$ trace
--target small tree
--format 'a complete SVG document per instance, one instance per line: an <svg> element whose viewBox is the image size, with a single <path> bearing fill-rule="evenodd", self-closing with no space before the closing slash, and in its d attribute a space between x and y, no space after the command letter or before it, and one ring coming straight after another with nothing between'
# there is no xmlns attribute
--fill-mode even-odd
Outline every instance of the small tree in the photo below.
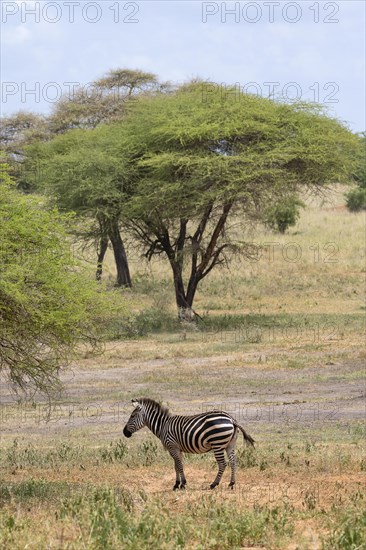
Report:
<svg viewBox="0 0 366 550"><path fill-rule="evenodd" d="M83 343L95 348L99 339L98 324L112 312L112 304L106 292L91 282L84 269L73 258L65 226L71 224L71 219L63 217L54 210L47 209L39 197L24 196L17 191L9 178L7 165L2 164L0 179L0 351L0 370L8 375L15 388L20 388L25 391L36 390L49 394L59 387L59 371L72 357L79 344Z"/></svg>
<svg viewBox="0 0 366 550"><path fill-rule="evenodd" d="M351 212L357 212L362 210L366 210L366 187L361 187L361 186L357 188L350 191L346 194L346 204L348 208Z"/></svg>

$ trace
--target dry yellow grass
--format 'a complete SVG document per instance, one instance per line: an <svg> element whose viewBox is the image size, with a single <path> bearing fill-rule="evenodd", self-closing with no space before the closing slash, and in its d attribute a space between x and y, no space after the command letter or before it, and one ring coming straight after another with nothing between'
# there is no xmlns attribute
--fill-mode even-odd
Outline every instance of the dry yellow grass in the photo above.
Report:
<svg viewBox="0 0 366 550"><path fill-rule="evenodd" d="M344 198L345 186L337 185L321 197L302 197L308 206L302 212L299 222L284 235L272 232L261 227L244 235L235 230L235 238L261 246L257 261L249 261L237 255L231 259L228 268L215 269L200 285L195 304L196 310L201 313L280 313L360 313L365 307L364 285L366 268L365 259L365 213L350 214L346 208ZM134 244L129 246L128 255L135 286L134 291L124 293L134 309L142 309L153 306L174 312L175 308L170 268L165 260L153 259L150 263L141 257ZM112 255L109 250L105 266L105 278L113 282L115 274Z"/></svg>

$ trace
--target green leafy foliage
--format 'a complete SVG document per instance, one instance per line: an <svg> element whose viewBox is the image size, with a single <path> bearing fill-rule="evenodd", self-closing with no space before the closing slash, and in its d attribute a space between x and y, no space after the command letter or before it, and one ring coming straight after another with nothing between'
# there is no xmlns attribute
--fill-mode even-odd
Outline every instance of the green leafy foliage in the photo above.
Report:
<svg viewBox="0 0 366 550"><path fill-rule="evenodd" d="M130 150L135 153L135 165L138 170L139 180L133 204L140 213L139 203L146 197L151 205L149 211L155 206L164 207L167 217L171 209L175 218L187 215L193 217L211 199L220 202L235 198L247 212L253 212L254 207L269 204L260 202L261 198L271 197L300 184L321 185L349 177L356 138L336 120L329 118L320 106L311 104L299 104L287 105L245 94L235 97L222 94L221 86L200 82L182 87L177 93L144 100L139 103L134 116L130 117L126 125Z"/></svg>
<svg viewBox="0 0 366 550"><path fill-rule="evenodd" d="M362 210L366 210L366 187L360 187L349 191L346 195L346 204L348 208L351 212L356 212Z"/></svg>
<svg viewBox="0 0 366 550"><path fill-rule="evenodd" d="M103 128L97 131L75 130L62 135L47 143L34 145L28 148L27 174L29 179L39 191L44 191L55 197L60 208L67 211L73 211L79 214L96 216L99 212L111 217L120 209L120 205L123 198L125 178L123 171L124 166L118 158L117 152L110 143L105 143L104 134L107 129Z"/></svg>
<svg viewBox="0 0 366 550"><path fill-rule="evenodd" d="M356 212L362 210L366 210L366 133L362 133L359 139L360 147L360 151L357 157L357 163L354 175L354 179L358 186L346 193L346 205L351 212Z"/></svg>
<svg viewBox="0 0 366 550"><path fill-rule="evenodd" d="M271 229L279 232L283 234L291 226L295 226L300 216L300 208L305 206L303 202L294 196L292 196L279 203L268 208L265 214L264 219L265 224Z"/></svg>
<svg viewBox="0 0 366 550"><path fill-rule="evenodd" d="M128 175L124 167L123 158L112 144L106 142L104 134L107 129L103 128L99 131L85 130L75 130L59 137L51 142L32 146L27 150L28 158L26 163L28 177L31 187L39 189L53 197L58 207L67 212L75 212L80 223L75 228L76 235L86 246L91 245L98 250L98 268L101 272L96 276L100 278L103 261L109 240L113 247L117 270L117 285L130 286L131 282L124 248L120 233L120 224L121 208L128 190Z"/></svg>
<svg viewBox="0 0 366 550"><path fill-rule="evenodd" d="M288 105L245 94L223 94L220 86L202 81L185 85L170 95L143 99L137 105L134 113L122 126L109 129L111 140L120 140L126 158L132 191L123 205L122 214L128 221L128 227L144 248L147 257L165 254L172 268L178 309L191 308L197 285L216 266L225 262L233 250L237 250L241 245L230 240L230 234L226 230L233 216L239 217L244 231L252 221L266 222L268 204L286 205L286 212L282 212L279 224L281 230L293 222L298 204L285 202L303 187L317 189L329 183L349 180L353 169L353 157L358 145L356 137L338 121L329 117L324 109L318 105L301 103Z"/></svg>
<svg viewBox="0 0 366 550"><path fill-rule="evenodd" d="M6 372L16 387L29 390L36 388L48 393L57 386L59 369L68 362L79 344L84 343L96 347L97 323L104 319L111 305L111 301L101 287L91 282L89 273L77 261L73 253L72 242L66 229L72 225L72 217L62 216L55 210L48 208L44 201L38 197L24 196L15 189L8 175L7 166L3 163L0 184L0 240L1 244L0 291L0 369Z"/></svg>
<svg viewBox="0 0 366 550"><path fill-rule="evenodd" d="M323 546L324 550L358 550L366 547L366 511L361 507L361 509L351 511L342 515L337 523L328 539L325 541Z"/></svg>
<svg viewBox="0 0 366 550"><path fill-rule="evenodd" d="M102 461L112 463L117 461L121 461L126 455L128 451L126 443L120 439L115 443L111 442L109 447L101 449L100 453Z"/></svg>

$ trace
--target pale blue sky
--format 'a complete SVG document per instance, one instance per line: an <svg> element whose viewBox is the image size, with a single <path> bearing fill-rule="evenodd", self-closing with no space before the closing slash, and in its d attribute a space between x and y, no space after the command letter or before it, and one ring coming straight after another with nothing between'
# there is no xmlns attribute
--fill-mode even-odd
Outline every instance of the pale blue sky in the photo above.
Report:
<svg viewBox="0 0 366 550"><path fill-rule="evenodd" d="M2 36L2 88L1 111L5 115L21 109L48 113L57 93L68 89L67 82L88 83L116 67L137 68L156 73L161 79L181 82L197 76L226 84L238 83L242 87L268 96L272 82L277 94L285 93L291 98L300 95L304 99L326 102L340 119L348 122L353 131L365 130L365 2L351 0L332 2L297 1L258 2L144 1L129 2L112 0L92 2L80 0L34 2L1 0ZM37 22L31 10L36 10ZM74 22L69 21L74 10ZM248 88L248 83L257 83ZM29 92L36 89L36 95Z"/></svg>

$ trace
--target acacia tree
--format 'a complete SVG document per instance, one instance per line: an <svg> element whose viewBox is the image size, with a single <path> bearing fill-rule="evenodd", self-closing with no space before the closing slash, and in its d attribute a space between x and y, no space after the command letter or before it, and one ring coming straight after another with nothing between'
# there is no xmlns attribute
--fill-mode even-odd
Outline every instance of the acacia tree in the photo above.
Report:
<svg viewBox="0 0 366 550"><path fill-rule="evenodd" d="M12 115L1 118L0 135L0 146L2 151L12 155L23 156L24 152L23 147L35 141L44 139L48 134L46 117L36 113L20 111Z"/></svg>
<svg viewBox="0 0 366 550"><path fill-rule="evenodd" d="M23 111L18 112L2 118L0 128L0 148L7 156L12 177L17 181L18 186L25 190L29 190L29 186L24 168L25 154L25 149L28 145L37 141L44 141L51 138L47 119L45 116L35 113Z"/></svg>
<svg viewBox="0 0 366 550"><path fill-rule="evenodd" d="M110 71L103 77L94 81L91 87L78 89L71 96L64 96L56 105L48 121L50 135L56 138L43 146L39 143L27 149L26 173L28 174L28 184L33 182L33 187L41 186L56 198L60 207L77 213L87 225L88 230L78 234L87 242L97 242L97 263L96 278L101 279L104 258L110 241L112 246L117 270L116 285L131 287L131 279L128 261L120 229L120 205L124 192L122 188L125 179L119 167L120 161L118 157L114 157L109 145L103 142L103 127L99 133L96 128L112 122L123 120L139 95L144 94L153 95L169 89L168 84L159 83L156 75L138 70L116 69Z"/></svg>
<svg viewBox="0 0 366 550"><path fill-rule="evenodd" d="M92 129L103 123L115 122L123 119L128 112L130 103L140 94L148 93L153 94L169 88L168 84L159 83L155 74L138 70L122 69L115 69L109 71L105 76L92 82L86 87L80 87L74 90L69 95L65 94L55 105L52 112L49 116L25 111L19 111L11 115L2 117L0 129L0 148L15 160L22 161L25 153L24 148L33 143L52 139L56 135L74 129Z"/></svg>
<svg viewBox="0 0 366 550"><path fill-rule="evenodd" d="M128 112L129 107L138 94L156 92L162 87L154 74L138 70L122 69L115 69L109 71L106 75L92 82L88 86L78 88L68 95L66 94L56 103L49 119L50 130L55 134L63 133L76 128L92 129L103 123L108 123L123 120Z"/></svg>
<svg viewBox="0 0 366 550"><path fill-rule="evenodd" d="M120 230L121 205L124 199L126 178L120 159L115 153L111 144L105 141L106 126L95 130L74 130L58 137L48 143L35 145L28 150L29 164L37 164L37 170L29 170L33 173L37 173L38 185L54 198L57 204L62 210L76 212L80 220L78 235L84 242L97 242L97 262L96 279L101 280L103 261L110 240L112 246L117 270L116 286L131 286L131 278L125 249Z"/></svg>
<svg viewBox="0 0 366 550"><path fill-rule="evenodd" d="M66 226L70 226L72 220L51 209L38 197L26 196L18 192L8 176L8 167L1 163L0 185L0 372L7 374L15 387L28 391L39 390L48 395L59 387L59 371L71 358L80 343L89 344L94 348L99 337L100 323L113 313L110 296L97 285L93 285L82 267L76 263L71 252Z"/></svg>
<svg viewBox="0 0 366 550"><path fill-rule="evenodd" d="M229 222L240 220L244 224L251 220L262 220L269 203L277 203L306 187L316 190L329 183L349 179L352 168L352 159L357 148L357 138L337 120L330 118L320 105L299 103L289 105L245 94L223 96L221 86L200 82L196 82L182 87L173 94L142 100L119 132L121 147L129 157L129 176L133 181L133 192L124 206L122 213L129 229L145 249L146 258L150 259L155 255L164 255L170 263L173 275L176 303L180 314L187 318L192 318L192 308L198 285L216 266L225 261L225 256L241 246L230 239ZM116 139L115 130L110 127L111 139Z"/></svg>

